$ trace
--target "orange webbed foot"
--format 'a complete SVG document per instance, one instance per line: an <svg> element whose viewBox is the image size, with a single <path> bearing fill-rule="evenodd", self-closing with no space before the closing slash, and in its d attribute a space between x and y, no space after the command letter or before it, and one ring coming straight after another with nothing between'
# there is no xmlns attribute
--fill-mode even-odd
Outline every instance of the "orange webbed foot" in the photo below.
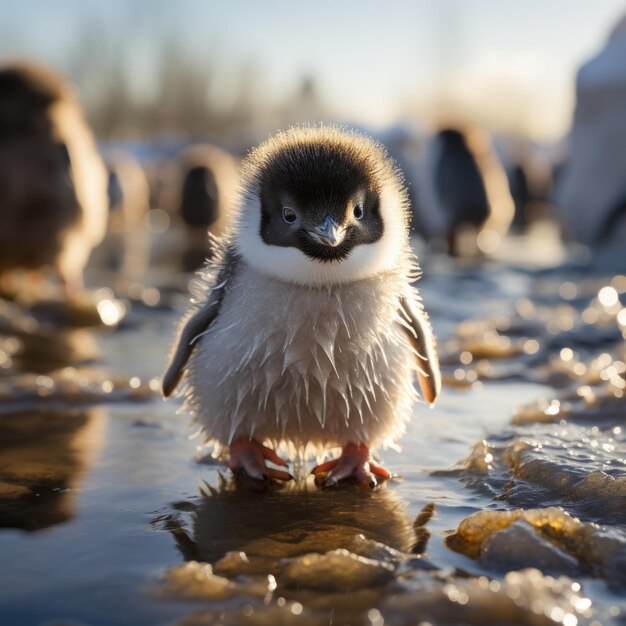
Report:
<svg viewBox="0 0 626 626"><path fill-rule="evenodd" d="M266 460L277 465L284 467L288 466L287 462L280 458L275 451L253 439L242 437L232 442L230 446L230 456L229 467L234 471L242 470L249 476L254 479L267 481L271 479L279 481L284 481L293 480L294 478L291 474L285 471L269 467L265 463Z"/></svg>
<svg viewBox="0 0 626 626"><path fill-rule="evenodd" d="M385 480L391 478L392 474L382 466L376 463L371 457L369 447L365 444L347 444L343 450L341 456L337 459L325 462L316 466L312 471L316 478L324 476L321 481L321 485L325 487L333 486L344 479L355 478L359 483L367 485L371 488L376 488L379 479Z"/></svg>

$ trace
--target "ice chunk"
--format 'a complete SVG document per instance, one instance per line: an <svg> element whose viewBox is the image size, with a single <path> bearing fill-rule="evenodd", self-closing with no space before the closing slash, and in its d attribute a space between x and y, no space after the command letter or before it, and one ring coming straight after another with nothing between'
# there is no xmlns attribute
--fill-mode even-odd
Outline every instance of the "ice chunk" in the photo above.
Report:
<svg viewBox="0 0 626 626"><path fill-rule="evenodd" d="M288 587L316 590L352 590L365 588L385 583L393 577L395 568L389 563L366 558L354 554L344 549L339 549L323 554L309 554L292 560L283 571L280 581Z"/></svg>
<svg viewBox="0 0 626 626"><path fill-rule="evenodd" d="M622 587L626 584L626 575L621 564L626 561L626 538L616 530L607 531L593 524L583 523L556 506L543 509L504 511L479 511L462 520L456 533L447 538L447 545L453 549L479 561L486 567L501 571L512 570L522 566L538 567L548 571L576 571L605 578L611 586Z"/></svg>
<svg viewBox="0 0 626 626"><path fill-rule="evenodd" d="M163 576L163 585L160 590L160 595L177 600L225 600L231 597L253 596L262 598L268 596L275 588L276 584L273 576L269 575L259 582L237 583L215 574L211 565L194 561L187 562L187 563L169 568Z"/></svg>

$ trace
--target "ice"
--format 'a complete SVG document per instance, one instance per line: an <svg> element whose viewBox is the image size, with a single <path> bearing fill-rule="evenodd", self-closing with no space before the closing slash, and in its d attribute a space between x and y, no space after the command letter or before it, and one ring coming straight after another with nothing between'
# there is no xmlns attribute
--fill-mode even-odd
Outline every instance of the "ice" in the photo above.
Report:
<svg viewBox="0 0 626 626"><path fill-rule="evenodd" d="M492 623L495 615L502 624L521 624L588 623L593 614L591 603L580 590L580 586L562 576L557 578L542 575L538 570L528 569L508 574L501 583L483 576L471 579L433 575L416 575L408 587L387 587L379 592L377 579L368 568L366 575L348 577L354 570L354 563L348 562L346 575L341 578L339 587L325 587L323 577L327 575L326 567L333 563L344 565L346 556L354 562L355 557L343 554L340 563L336 559L337 552L326 555L315 555L311 562L314 572L303 571L304 559L311 559L310 555L292 560L290 566L297 575L281 592L281 580L272 600L267 606L251 603L237 610L228 610L219 614L224 624L264 624L281 623L328 624L330 614L334 615L334 623L344 623L343 619L350 619L350 623L368 624L367 619L382 619L386 623L404 625L414 624L416 614L423 620L446 624L477 624ZM195 614L184 622L189 624L212 623L209 618L217 613L206 612ZM304 605L289 596L291 588L297 590ZM355 589L360 583L373 584L372 588ZM338 582L339 575L332 571L330 582ZM309 595L322 590L331 591L326 595ZM351 588L350 594L342 590L342 584ZM295 616L302 616L300 621L294 620ZM568 615L570 621L562 621ZM383 570L385 578L388 570Z"/></svg>
<svg viewBox="0 0 626 626"><path fill-rule="evenodd" d="M295 558L285 568L280 578L281 583L293 588L319 590L351 590L364 588L382 584L393 578L395 568L389 563L358 556L344 549L338 549L322 555L314 553Z"/></svg>
<svg viewBox="0 0 626 626"><path fill-rule="evenodd" d="M163 574L163 583L158 593L164 597L180 600L193 600L197 601L216 600L225 600L234 596L240 597L245 596L259 597L264 598L274 590L275 582L272 576L267 576L264 581L260 581L245 583L237 583L213 573L212 565L191 561L184 564L171 567Z"/></svg>
<svg viewBox="0 0 626 626"><path fill-rule="evenodd" d="M589 574L605 578L611 586L622 587L626 584L626 571L620 569L626 560L626 537L615 530L608 531L596 525L582 522L557 507L550 507L543 509L537 509L505 511L478 511L463 520L455 533L446 539L448 546L480 562L483 566L498 571L506 571L523 567L536 567L549 572L567 572L571 574Z"/></svg>
<svg viewBox="0 0 626 626"><path fill-rule="evenodd" d="M413 556L401 552L383 543L372 540L360 533L353 537L352 541L348 543L348 547L353 554L369 559L390 563L398 563L405 559Z"/></svg>
<svg viewBox="0 0 626 626"><path fill-rule="evenodd" d="M241 575L261 575L269 573L274 574L280 571L281 567L279 559L274 559L265 557L249 556L244 552L238 551L233 551L227 553L215 563L213 570L216 574L229 578L235 578Z"/></svg>
<svg viewBox="0 0 626 626"><path fill-rule="evenodd" d="M435 324L441 324L444 362L448 384L435 413L417 406L400 454L386 453L383 460L404 477L372 492L346 484L335 490L317 490L302 459L294 464L298 482L279 487L236 479L212 457L212 465L192 463L196 442L188 442L187 418L175 415L176 404L145 401L155 398L155 376L167 349L174 313L168 310L132 311L121 329L55 328L62 316L0 301L0 386L7 385L10 403L0 408L0 507L5 570L3 606L25 615L43 605L33 624L63 617L55 603L83 607L82 624L101 619L196 625L250 626L347 624L361 626L434 624L604 626L618 624L624 596L626 497L626 431L619 379L624 379L623 308L609 312L600 301L599 292L624 299L625 279L571 278L577 298L555 307L563 277L532 279L528 299L518 300L520 314L503 314L513 274L499 267L490 283L488 268L466 281L448 273L424 285ZM385 364L376 347L359 369L360 387L337 377L322 346L317 349L339 419L360 421L356 406L368 411L361 393L375 387L378 402L386 396L380 380ZM267 368L253 368L251 377L233 392L232 401L264 405ZM323 395L306 362L295 361L293 388L299 398ZM278 370L306 351L288 331L280 337L287 350L265 362ZM455 330L455 323L486 303L498 316L478 319ZM337 332L358 337L358 326L345 305ZM285 414L286 404L273 399L274 388L268 390L267 410ZM463 457L480 438L469 458L453 471L434 472ZM451 551L444 542L451 529L460 526L454 537L462 551ZM130 601L108 608L105 598L123 592ZM32 403L31 409L12 413L16 400ZM556 327L558 322L575 325L568 333ZM339 370L343 354L334 352L335 364ZM105 409L75 406L105 403ZM532 400L532 404L518 411L515 405ZM78 553L81 567L70 566ZM456 334L448 345L444 335Z"/></svg>
<svg viewBox="0 0 626 626"><path fill-rule="evenodd" d="M565 553L557 546L539 535L534 530L526 521L518 520L507 528L494 532L483 542L479 562L492 570L505 572L522 568L533 566L548 574L558 574L570 576L580 575L583 571L575 557Z"/></svg>
<svg viewBox="0 0 626 626"><path fill-rule="evenodd" d="M481 626L487 624L542 626L561 624L565 626L578 626L589 624L594 614L589 600L580 590L580 586L567 578L546 576L536 569L527 569L507 574L502 581L491 580L484 576L469 579L459 578L433 582L423 585L416 594L395 594L385 600L380 610L387 623L402 626L414 625L416 615L422 624L454 625L461 624Z"/></svg>

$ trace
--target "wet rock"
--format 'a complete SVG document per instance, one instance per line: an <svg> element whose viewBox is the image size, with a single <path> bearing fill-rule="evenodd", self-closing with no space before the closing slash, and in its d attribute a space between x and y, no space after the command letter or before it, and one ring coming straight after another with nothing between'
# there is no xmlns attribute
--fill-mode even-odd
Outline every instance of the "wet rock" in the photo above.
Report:
<svg viewBox="0 0 626 626"><path fill-rule="evenodd" d="M524 521L519 520L507 528L493 533L484 541L478 561L490 569L503 572L531 567L536 567L545 573L572 576L582 573L577 560L573 557L563 552L551 542L536 534L533 528Z"/></svg>
<svg viewBox="0 0 626 626"><path fill-rule="evenodd" d="M205 601L210 600L216 601L225 600L233 596L242 597L250 596L264 598L275 589L275 579L271 576L267 576L264 581L260 581L245 583L236 583L213 573L212 565L193 561L181 565L175 566L167 570L163 576L163 584L157 593L161 596L177 600Z"/></svg>
<svg viewBox="0 0 626 626"><path fill-rule="evenodd" d="M211 565L192 561L183 565L173 567L166 571L163 577L164 586L161 590L162 594L174 599L187 600L218 600L228 598L236 593L237 587L234 583L225 578L213 574Z"/></svg>
<svg viewBox="0 0 626 626"><path fill-rule="evenodd" d="M572 486L570 493L572 498L579 500L595 498L600 494L606 497L625 498L623 502L626 507L626 476L613 477L601 471L595 471L578 483Z"/></svg>
<svg viewBox="0 0 626 626"><path fill-rule="evenodd" d="M388 563L358 556L344 549L338 549L323 555L317 554L310 554L291 560L280 575L280 582L288 587L320 590L357 589L374 586L387 582L393 578L395 567Z"/></svg>
<svg viewBox="0 0 626 626"><path fill-rule="evenodd" d="M513 418L513 427L493 438L478 443L456 472L466 484L483 493L491 492L495 498L517 506L533 508L539 505L558 505L584 520L608 524L626 524L626 430L622 426L626 401L621 390L609 382L598 386L582 386L570 393L551 400L540 400L517 411ZM615 362L607 353L603 358L596 359L603 371L608 368L607 378L612 375Z"/></svg>
<svg viewBox="0 0 626 626"><path fill-rule="evenodd" d="M521 566L546 567L545 571L569 571L573 573L584 573L605 578L610 585L620 587L626 584L626 572L615 579L616 562L622 562L626 556L626 536L614 530L607 531L595 525L581 522L555 506L544 509L501 511L481 511L473 514L463 520L455 533L447 538L447 546L478 561L484 566L499 571L515 569Z"/></svg>
<svg viewBox="0 0 626 626"><path fill-rule="evenodd" d="M208 624L273 626L274 624L324 626L331 623L359 626L381 626L386 623L401 626L414 626L418 616L420 624L433 623L448 625L464 624L481 626L496 625L552 626L556 624L578 626L589 624L596 614L590 601L582 592L580 585L563 576L556 578L544 575L535 568L508 573L502 581L490 580L484 576L469 578L420 574L401 585L351 590L332 589L320 594L317 588L293 590L286 588L270 600L250 597L225 610L217 608L195 612L178 623L188 626L196 626ZM232 587L228 587L225 594L220 587L213 602L222 603ZM297 592L297 599L289 595Z"/></svg>

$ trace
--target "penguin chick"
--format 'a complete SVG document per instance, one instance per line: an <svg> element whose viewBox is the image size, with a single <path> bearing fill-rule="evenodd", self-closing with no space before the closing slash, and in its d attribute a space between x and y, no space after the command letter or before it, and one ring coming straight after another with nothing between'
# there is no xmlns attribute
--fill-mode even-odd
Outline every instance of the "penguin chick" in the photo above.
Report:
<svg viewBox="0 0 626 626"><path fill-rule="evenodd" d="M107 217L107 179L105 167L97 152L94 140L71 88L58 76L39 65L22 63L0 66L0 273L18 268L39 269L49 266L57 270L67 290L71 291L82 286L82 273L92 249L104 236Z"/></svg>
<svg viewBox="0 0 626 626"><path fill-rule="evenodd" d="M331 126L296 128L280 133L250 153L243 164L243 186L233 231L219 242L219 257L202 272L195 301L182 321L162 387L166 396L172 393L181 380L185 406L217 451L229 446L231 469L242 469L255 479L289 479L289 473L265 467L265 460L285 466L274 450L278 446L320 457L327 449L342 447L340 458L317 466L313 473L326 475L326 485L352 476L375 487L376 477L387 478L390 472L373 462L370 450L395 444L404 432L417 395L412 384L417 374L424 399L432 406L440 390L440 375L433 334L416 289L411 286L419 271L408 239L408 204L402 178L380 145L363 136Z"/></svg>
<svg viewBox="0 0 626 626"><path fill-rule="evenodd" d="M476 248L485 252L493 252L508 229L513 217L514 207L505 173L490 145L488 137L480 131L464 132L454 128L446 128L438 131L427 148L419 182L417 186L416 221L418 231L428 240L440 238L446 240L448 251L451 255L476 254ZM463 246L463 234L469 232L473 236Z"/></svg>
<svg viewBox="0 0 626 626"><path fill-rule="evenodd" d="M183 174L180 190L180 201L178 209L186 228L186 240L183 263L184 271L196 270L212 252L210 240L207 236L207 231L216 236L221 235L227 229L232 217L238 181L238 173L236 161L229 153L215 146L204 144L197 144L186 149L180 156Z"/></svg>
<svg viewBox="0 0 626 626"><path fill-rule="evenodd" d="M103 242L93 253L91 263L118 272L126 281L138 281L144 276L149 263L149 247L148 232L145 225L147 214L150 208L150 193L148 180L143 166L139 160L127 151L116 149L105 152L105 159L108 175L108 197L109 217L106 235Z"/></svg>

